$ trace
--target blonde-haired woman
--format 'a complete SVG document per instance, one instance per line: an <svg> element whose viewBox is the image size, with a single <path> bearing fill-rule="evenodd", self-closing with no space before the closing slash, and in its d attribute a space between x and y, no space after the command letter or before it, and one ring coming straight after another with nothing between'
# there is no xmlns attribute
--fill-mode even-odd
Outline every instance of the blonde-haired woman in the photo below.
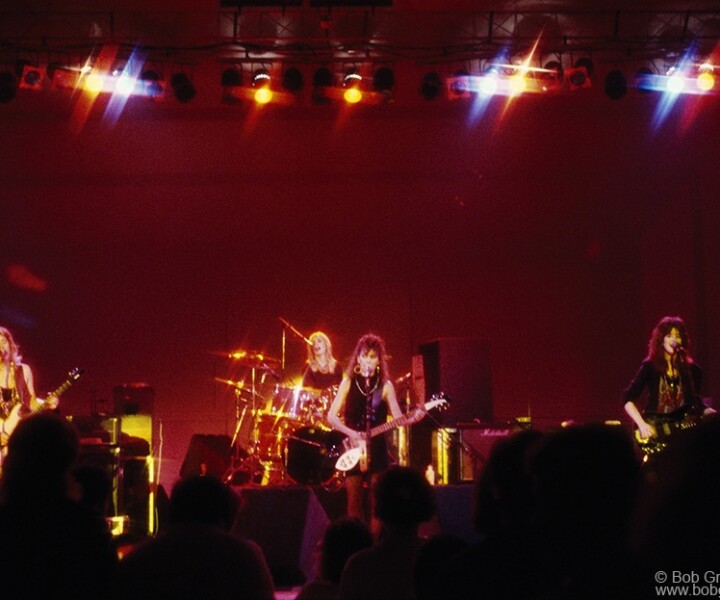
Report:
<svg viewBox="0 0 720 600"><path fill-rule="evenodd" d="M331 340L323 331L316 331L309 336L310 343L307 350L307 362L302 381L302 386L323 390L339 384L343 375L342 365L333 357Z"/></svg>

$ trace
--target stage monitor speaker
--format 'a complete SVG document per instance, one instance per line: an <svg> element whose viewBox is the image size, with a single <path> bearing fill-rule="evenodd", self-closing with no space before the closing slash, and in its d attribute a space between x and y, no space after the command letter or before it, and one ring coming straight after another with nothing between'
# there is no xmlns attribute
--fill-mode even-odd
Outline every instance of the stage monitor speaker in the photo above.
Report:
<svg viewBox="0 0 720 600"><path fill-rule="evenodd" d="M199 475L211 475L221 480L230 467L232 450L230 437L226 435L196 434L191 438L180 472L180 478L184 478Z"/></svg>
<svg viewBox="0 0 720 600"><path fill-rule="evenodd" d="M439 413L439 420L443 425L454 426L459 423L476 421L488 422L493 420L492 391L489 346L487 341L471 338L443 338L419 345L423 360L426 400L435 394L443 393L451 400L446 411Z"/></svg>
<svg viewBox="0 0 720 600"><path fill-rule="evenodd" d="M273 577L276 587L294 586L315 578L316 558L319 544L330 522L320 502L312 490L307 488L289 487L285 488L235 488L241 496L242 504L233 532L256 542L262 549Z"/></svg>

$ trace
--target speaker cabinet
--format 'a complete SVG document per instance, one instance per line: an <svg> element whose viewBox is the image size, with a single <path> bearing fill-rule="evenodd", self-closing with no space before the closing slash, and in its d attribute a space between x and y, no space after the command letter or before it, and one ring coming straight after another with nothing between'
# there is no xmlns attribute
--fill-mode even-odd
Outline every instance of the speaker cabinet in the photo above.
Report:
<svg viewBox="0 0 720 600"><path fill-rule="evenodd" d="M499 440L511 434L512 430L508 428L473 426L472 427L440 428L433 432L431 445L432 451L432 464L434 468L436 484L443 485L474 482L479 471L485 463L495 443Z"/></svg>
<svg viewBox="0 0 720 600"><path fill-rule="evenodd" d="M273 577L276 587L295 586L313 578L315 574L315 562L318 545L330 521L320 502L311 489L294 487L278 488L244 488L236 488L241 497L242 506L233 531L256 542L262 549Z"/></svg>
<svg viewBox="0 0 720 600"><path fill-rule="evenodd" d="M198 475L211 475L221 480L230 467L232 450L230 437L226 435L212 435L194 434L191 439L180 472L180 478Z"/></svg>
<svg viewBox="0 0 720 600"><path fill-rule="evenodd" d="M487 341L471 338L443 338L420 345L420 352L423 358L426 400L433 394L443 393L451 400L448 409L439 415L442 425L453 427L459 423L477 421L488 422L493 420L492 391L489 346Z"/></svg>

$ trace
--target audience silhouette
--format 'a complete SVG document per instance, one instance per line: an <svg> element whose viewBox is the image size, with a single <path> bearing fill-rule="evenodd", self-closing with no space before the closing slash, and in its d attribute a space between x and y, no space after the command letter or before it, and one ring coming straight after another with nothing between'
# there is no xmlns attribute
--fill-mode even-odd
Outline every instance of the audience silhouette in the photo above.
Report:
<svg viewBox="0 0 720 600"><path fill-rule="evenodd" d="M196 476L180 481L171 491L168 529L154 539L146 541L130 552L120 563L119 584L119 598L164 598L176 600L204 598L239 598L253 600L272 600L274 594L271 576L259 546L229 533L241 501L235 492L213 477Z"/></svg>
<svg viewBox="0 0 720 600"><path fill-rule="evenodd" d="M414 598L414 563L417 551L424 541L418 537L418 526L433 516L436 510L434 491L422 475L413 469L405 467L393 467L384 472L380 477L375 488L375 514L381 525L380 538L373 547L358 552L349 559L341 577L339 599L344 600L365 600L371 598L375 600L406 600Z"/></svg>
<svg viewBox="0 0 720 600"><path fill-rule="evenodd" d="M328 526L323 537L320 557L319 576L316 580L305 584L300 591L295 600L333 600L337 598L341 575L347 561L352 555L359 551L372 546L373 540L369 526L361 519L346 517L335 521Z"/></svg>
<svg viewBox="0 0 720 600"><path fill-rule="evenodd" d="M78 436L72 425L56 414L46 412L30 416L20 422L10 438L0 481L0 562L4 572L2 594L8 598L55 598L62 597L103 599L110 597L118 558L103 514L73 498L71 470L77 458L79 446Z"/></svg>

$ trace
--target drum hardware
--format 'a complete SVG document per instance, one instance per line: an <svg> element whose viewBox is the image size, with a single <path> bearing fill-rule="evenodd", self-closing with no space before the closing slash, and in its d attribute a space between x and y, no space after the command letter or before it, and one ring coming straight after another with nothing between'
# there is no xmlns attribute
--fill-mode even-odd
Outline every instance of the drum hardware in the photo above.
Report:
<svg viewBox="0 0 720 600"><path fill-rule="evenodd" d="M236 398L236 424L230 447L234 450L231 461L231 465L223 479L226 483L234 483L238 481L262 485L266 477L266 466L263 462L261 454L261 440L260 423L263 412L260 407L260 403L265 401L257 390L258 371L262 371L279 378L273 367L279 365L279 360L257 351L236 350L227 354L227 357L237 361L239 365L250 369L250 384L249 389L246 383L217 379L233 387ZM239 435L246 423L249 423L250 440L246 455L244 457L238 441ZM247 400L241 397L243 393L250 395ZM278 459L280 459L280 450L278 450Z"/></svg>

